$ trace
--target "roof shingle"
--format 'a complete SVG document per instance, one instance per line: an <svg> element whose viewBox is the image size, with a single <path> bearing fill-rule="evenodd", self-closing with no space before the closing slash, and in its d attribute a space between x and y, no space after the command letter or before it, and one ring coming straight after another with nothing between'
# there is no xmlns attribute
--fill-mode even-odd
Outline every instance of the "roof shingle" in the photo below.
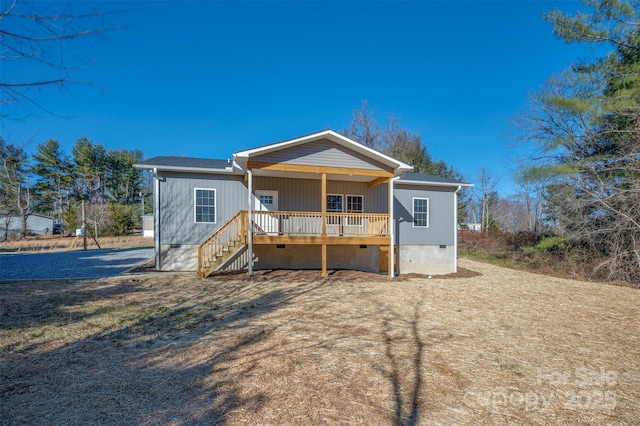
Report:
<svg viewBox="0 0 640 426"><path fill-rule="evenodd" d="M400 177L399 181L404 181L427 182L445 184L460 185L458 184L466 185L470 185L468 184L457 180L429 174L414 172L406 172Z"/></svg>
<svg viewBox="0 0 640 426"><path fill-rule="evenodd" d="M224 169L231 166L230 161L225 159L213 159L188 157L172 156L159 156L150 158L139 163L140 166L144 166L147 168L155 166L162 167L190 168L199 169Z"/></svg>

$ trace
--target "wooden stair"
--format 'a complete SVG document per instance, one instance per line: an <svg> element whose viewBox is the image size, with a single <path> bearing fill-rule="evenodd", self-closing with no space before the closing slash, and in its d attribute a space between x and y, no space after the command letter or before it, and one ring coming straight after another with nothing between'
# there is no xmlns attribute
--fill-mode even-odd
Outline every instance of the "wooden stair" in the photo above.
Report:
<svg viewBox="0 0 640 426"><path fill-rule="evenodd" d="M211 273L222 269L236 257L236 254L240 254L248 246L241 242L240 238L235 241L231 241L216 255L207 263L203 264L203 270L200 276L205 277L211 275Z"/></svg>
<svg viewBox="0 0 640 426"><path fill-rule="evenodd" d="M225 267L240 254L246 249L247 237L247 211L240 211L199 246L198 253L198 275L201 277L207 277L212 273Z"/></svg>

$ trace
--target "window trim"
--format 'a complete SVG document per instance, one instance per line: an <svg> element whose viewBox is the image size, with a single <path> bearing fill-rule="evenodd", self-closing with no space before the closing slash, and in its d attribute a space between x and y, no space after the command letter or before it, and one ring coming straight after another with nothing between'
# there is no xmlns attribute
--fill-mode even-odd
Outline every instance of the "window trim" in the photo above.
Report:
<svg viewBox="0 0 640 426"><path fill-rule="evenodd" d="M345 201L344 205L345 213L364 213L364 195L358 194L345 194ZM363 200L361 204L362 208L360 212L352 211L348 211L348 197L359 197Z"/></svg>
<svg viewBox="0 0 640 426"><path fill-rule="evenodd" d="M258 197L260 204L266 204L263 199L265 199L269 198L270 200L269 205L273 205L273 201L274 197L272 194L260 194Z"/></svg>
<svg viewBox="0 0 640 426"><path fill-rule="evenodd" d="M325 221L327 225L334 226L342 226L342 222L341 217L335 218L330 216L333 214L344 213L345 205L345 198L344 194L327 193L325 199L325 208L326 216ZM330 211L328 208L328 197L330 196L341 197L341 211ZM331 223L334 222L336 223Z"/></svg>
<svg viewBox="0 0 640 426"><path fill-rule="evenodd" d="M412 215L413 221L412 223L414 228L429 228L429 224L430 220L429 221L430 211L430 202L428 197L412 197ZM425 213L426 215L426 225L416 225L416 221L415 200L426 200L426 212L418 212L421 213Z"/></svg>
<svg viewBox="0 0 640 426"><path fill-rule="evenodd" d="M326 197L333 196L337 197L341 197L341 210L339 211L329 211L327 203L328 203L328 201L325 197L325 211L328 213L343 213L344 211L345 206L344 201L344 194L340 194L328 193L327 192Z"/></svg>
<svg viewBox="0 0 640 426"><path fill-rule="evenodd" d="M218 213L217 204L217 192L216 188L201 188L197 187L194 188L193 197L194 202L193 206L194 210L193 209L194 214L193 219L195 224L217 224L217 211ZM204 221L197 221L197 190L206 191L213 191L214 195L213 194L214 206L213 204L214 212L214 222Z"/></svg>
<svg viewBox="0 0 640 426"><path fill-rule="evenodd" d="M353 213L364 214L364 195L360 194L345 194L344 211L346 213ZM348 197L358 197L362 199L361 206L361 211L349 211L348 204ZM362 217L358 218L347 218L346 223L347 226L358 226L362 227L363 225ZM348 223L352 221L354 223Z"/></svg>

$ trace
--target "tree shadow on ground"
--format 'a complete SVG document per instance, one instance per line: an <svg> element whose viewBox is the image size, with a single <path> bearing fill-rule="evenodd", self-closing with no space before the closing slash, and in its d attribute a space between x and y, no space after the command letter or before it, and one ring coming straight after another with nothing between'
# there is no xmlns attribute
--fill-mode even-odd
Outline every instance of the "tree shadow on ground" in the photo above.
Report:
<svg viewBox="0 0 640 426"><path fill-rule="evenodd" d="M217 283L214 292L206 281L188 278L184 284L185 295L173 295L175 304L166 304L162 289L155 288L143 280L139 283L122 281L106 290L91 289L90 283L69 282L54 289L40 288L47 310L39 312L43 304L29 299L28 291L19 298L21 302L12 307L20 312L8 313L12 306L2 306L3 320L10 316L10 324L2 328L12 333L27 333L39 327L52 334L66 334L65 328L73 328L73 333L83 333L81 325L105 322L60 346L59 339L46 339L38 343L17 346L16 350L5 346L0 355L0 403L7 424L49 423L62 424L124 424L224 424L229 413L240 408L256 410L268 399L268 395L241 396L229 374L211 374L225 368L224 363L241 351L245 352L266 339L270 331L255 324L256 320L318 287L319 283L301 284L293 289L268 291L254 283ZM127 297L137 292L139 296L130 308L116 321L107 322L118 310L87 309L75 316L68 316L68 310L96 302L103 303L112 299L116 305L126 303ZM245 365L244 372L251 371L252 365Z"/></svg>
<svg viewBox="0 0 640 426"><path fill-rule="evenodd" d="M147 291L143 286L139 285L140 279L122 279L115 283L109 283L105 281L69 279L45 281L11 282L0 282L0 330L19 330L37 326L64 326L88 319L92 316L104 313L105 308L92 310L74 309L90 303L115 297L121 297L128 294Z"/></svg>
<svg viewBox="0 0 640 426"><path fill-rule="evenodd" d="M420 332L420 323L425 320L420 316L423 301L417 301L415 305L412 317L408 319L397 313L392 308L380 306L381 316L381 328L388 365L382 372L387 378L392 388L394 411L395 416L393 423L398 426L413 426L419 423L421 414L427 415L424 411L427 407L427 392L424 386L423 371L426 367L425 351L449 340L453 336L434 332L425 334Z"/></svg>

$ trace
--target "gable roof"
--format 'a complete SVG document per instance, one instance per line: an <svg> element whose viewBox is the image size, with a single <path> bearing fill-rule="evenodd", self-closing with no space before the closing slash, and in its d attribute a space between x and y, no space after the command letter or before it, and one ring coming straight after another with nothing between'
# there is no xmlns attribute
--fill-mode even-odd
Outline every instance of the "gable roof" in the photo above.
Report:
<svg viewBox="0 0 640 426"><path fill-rule="evenodd" d="M254 157L294 146L325 139L356 152L385 165L393 169L396 175L413 169L412 166L374 150L364 145L350 139L330 129L329 129L299 137L238 152L234 154L234 162L244 169L250 157Z"/></svg>
<svg viewBox="0 0 640 426"><path fill-rule="evenodd" d="M207 173L216 172L232 172L232 164L229 160L186 157L174 156L156 156L134 165L138 169L156 169L166 171L180 171L203 172Z"/></svg>
<svg viewBox="0 0 640 426"><path fill-rule="evenodd" d="M475 185L469 183L461 182L456 180L439 176L415 172L406 172L395 182L398 183L419 185L440 186L455 186L470 187Z"/></svg>

